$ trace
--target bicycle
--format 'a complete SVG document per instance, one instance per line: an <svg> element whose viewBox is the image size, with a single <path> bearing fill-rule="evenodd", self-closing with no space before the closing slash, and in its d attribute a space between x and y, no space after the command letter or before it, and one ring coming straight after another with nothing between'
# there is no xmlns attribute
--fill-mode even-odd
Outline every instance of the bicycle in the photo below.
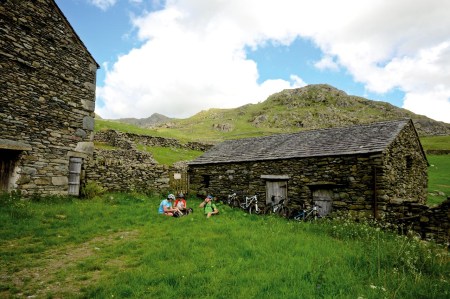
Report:
<svg viewBox="0 0 450 299"><path fill-rule="evenodd" d="M299 212L298 214L293 217L294 220L299 221L311 221L316 220L323 217L319 214L318 209L319 208L321 208L321 206L319 206L314 203L313 204L309 209L304 209L300 211Z"/></svg>
<svg viewBox="0 0 450 299"><path fill-rule="evenodd" d="M256 193L255 195L248 197L246 195L244 202L240 203L240 207L245 210L248 211L249 214L258 214L262 213L262 211L258 206L258 201Z"/></svg>
<svg viewBox="0 0 450 299"><path fill-rule="evenodd" d="M291 213L291 209L285 204L285 198L281 196L278 196L272 195L270 204L265 208L264 213L265 214L276 214L286 218L289 218ZM280 198L280 200L276 203L276 198Z"/></svg>
<svg viewBox="0 0 450 299"><path fill-rule="evenodd" d="M233 193L228 195L227 198L223 199L222 201L223 203L228 205L234 208L239 207L240 205L240 201L238 200L236 192Z"/></svg>

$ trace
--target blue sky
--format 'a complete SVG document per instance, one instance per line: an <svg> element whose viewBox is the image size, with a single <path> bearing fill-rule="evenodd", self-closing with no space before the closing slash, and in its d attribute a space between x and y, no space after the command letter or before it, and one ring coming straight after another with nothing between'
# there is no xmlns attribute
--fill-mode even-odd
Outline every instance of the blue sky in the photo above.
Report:
<svg viewBox="0 0 450 299"><path fill-rule="evenodd" d="M308 84L327 83L350 94L376 100L382 100L434 119L450 123L450 12L450 1L428 0L365 0L318 0L314 1L292 0L167 0L55 0L58 5L101 67L97 73L97 95L96 112L105 118L146 117L158 112L170 117L185 118L208 108L230 108L265 100L269 95L287 88L297 88Z"/></svg>

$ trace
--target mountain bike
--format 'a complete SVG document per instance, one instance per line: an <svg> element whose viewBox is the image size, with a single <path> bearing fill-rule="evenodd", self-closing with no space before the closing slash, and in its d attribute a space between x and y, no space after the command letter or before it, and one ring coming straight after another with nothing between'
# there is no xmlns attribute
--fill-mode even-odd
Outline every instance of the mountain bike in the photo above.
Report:
<svg viewBox="0 0 450 299"><path fill-rule="evenodd" d="M319 215L318 208L321 208L321 206L319 206L314 203L313 204L310 208L301 210L293 217L294 220L299 221L311 221L316 220L320 218L322 218L323 217Z"/></svg>
<svg viewBox="0 0 450 299"><path fill-rule="evenodd" d="M276 214L286 218L289 218L291 213L291 209L287 206L285 198L281 196L277 196L273 195L271 197L271 201L266 207L264 211L264 214ZM275 203L277 198L280 198L277 203Z"/></svg>
<svg viewBox="0 0 450 299"><path fill-rule="evenodd" d="M236 192L235 192L231 194L230 194L225 198L222 201L223 203L228 205L234 208L240 206L240 201L238 200Z"/></svg>
<svg viewBox="0 0 450 299"><path fill-rule="evenodd" d="M246 196L244 202L243 201L240 205L241 208L245 210L250 214L259 214L263 212L258 206L258 201L256 193L255 195L251 196L250 197Z"/></svg>

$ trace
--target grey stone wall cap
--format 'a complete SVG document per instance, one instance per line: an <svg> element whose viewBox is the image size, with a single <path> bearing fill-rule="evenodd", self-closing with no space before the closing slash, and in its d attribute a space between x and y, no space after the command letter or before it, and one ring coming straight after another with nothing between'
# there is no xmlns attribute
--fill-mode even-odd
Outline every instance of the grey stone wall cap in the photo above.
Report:
<svg viewBox="0 0 450 299"><path fill-rule="evenodd" d="M32 147L30 145L23 142L21 142L5 139L0 139L0 149L18 150L23 151L28 151L32 150Z"/></svg>
<svg viewBox="0 0 450 299"><path fill-rule="evenodd" d="M85 159L91 156L92 155L89 155L85 153L73 151L68 151L67 153L67 157L74 157L81 158Z"/></svg>
<svg viewBox="0 0 450 299"><path fill-rule="evenodd" d="M88 155L93 155L94 149L94 143L92 142L78 142L77 147L76 145L75 151L78 152L84 153Z"/></svg>
<svg viewBox="0 0 450 299"><path fill-rule="evenodd" d="M290 176L286 175L261 175L262 180L263 179L272 180L289 180L290 178Z"/></svg>

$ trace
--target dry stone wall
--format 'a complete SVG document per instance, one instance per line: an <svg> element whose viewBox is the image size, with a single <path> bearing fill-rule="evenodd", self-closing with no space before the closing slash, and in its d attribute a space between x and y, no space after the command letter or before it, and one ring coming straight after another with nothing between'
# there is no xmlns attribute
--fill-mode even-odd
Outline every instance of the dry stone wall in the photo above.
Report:
<svg viewBox="0 0 450 299"><path fill-rule="evenodd" d="M106 188L110 191L143 191L145 192L150 191L163 192L170 189L170 174L172 170L168 166L157 164L150 154L133 150L104 150L96 149L94 153L94 157L89 163L86 170L86 182L95 182Z"/></svg>
<svg viewBox="0 0 450 299"><path fill-rule="evenodd" d="M95 182L111 191L138 191L164 193L177 190L187 191L187 186L182 184L187 184L186 179L187 166L186 163L180 162L172 166L161 165L156 162L150 153L140 151L136 149L136 144L140 144L148 146L155 146L181 148L187 148L197 150L205 150L212 145L192 142L186 144L182 144L176 139L141 135L121 132L113 130L96 132L94 140L118 148L113 150L95 149L94 158L88 162L86 173L86 183ZM180 173L182 178L177 181L174 177L174 173Z"/></svg>
<svg viewBox="0 0 450 299"><path fill-rule="evenodd" d="M372 209L373 187L373 173L371 164L381 164L380 158L366 155L358 156L322 157L239 163L229 163L201 165L190 165L189 171L190 175L190 186L193 192L202 194L211 193L220 197L229 194L231 190L238 191L248 194L258 194L261 198L265 198L266 188L266 180L262 176L282 176L289 177L287 195L292 205L300 206L311 201L313 190L320 187L329 189L333 191L333 206L339 210L351 210L371 213Z"/></svg>
<svg viewBox="0 0 450 299"><path fill-rule="evenodd" d="M53 0L37 0L35 1L0 1L0 133L0 151L13 150L19 152L19 157L7 179L7 191L20 190L24 193L61 194L68 194L69 156L78 156L87 160L93 150L92 136L94 126L95 84L97 65L61 12ZM22 146L14 149L14 142L19 142Z"/></svg>
<svg viewBox="0 0 450 299"><path fill-rule="evenodd" d="M114 130L106 130L102 131L96 132L95 137L95 141L103 142L122 149L135 149L137 144L149 146L171 147L174 148L184 148L188 149L201 151L205 151L212 147L212 144L207 144L198 142L194 142L180 143L178 139L151 136L135 134L131 133L127 133Z"/></svg>
<svg viewBox="0 0 450 299"><path fill-rule="evenodd" d="M421 238L427 240L433 240L439 243L446 244L450 249L450 196L446 201L435 207L430 207L424 204L407 202L401 203L391 203L387 208L388 211L386 219L382 219L386 222L399 225L407 231L413 231L420 235Z"/></svg>
<svg viewBox="0 0 450 299"><path fill-rule="evenodd" d="M403 129L393 141L385 152L383 160L382 168L378 168L382 173L380 177L385 190L390 190L390 194L382 194L381 189L378 195L388 202L399 202L408 201L425 203L427 198L428 170L428 165L425 154L422 149L416 132L410 123L407 128Z"/></svg>

